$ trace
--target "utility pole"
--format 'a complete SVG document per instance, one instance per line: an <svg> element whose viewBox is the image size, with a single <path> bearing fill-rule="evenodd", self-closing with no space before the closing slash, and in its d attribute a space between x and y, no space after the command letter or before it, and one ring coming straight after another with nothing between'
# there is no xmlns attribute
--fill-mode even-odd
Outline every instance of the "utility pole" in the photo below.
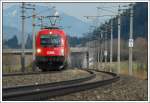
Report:
<svg viewBox="0 0 150 103"><path fill-rule="evenodd" d="M87 67L89 70L89 56L90 52L89 54L90 50L90 44L88 39L87 46L87 50L88 48L87 53Z"/></svg>
<svg viewBox="0 0 150 103"><path fill-rule="evenodd" d="M110 72L112 72L111 68L112 70L112 64L113 52L113 47L112 49L113 45L113 19L111 19L111 34L110 47Z"/></svg>
<svg viewBox="0 0 150 103"><path fill-rule="evenodd" d="M100 37L101 35L100 40L100 62L102 68L103 56L103 33L105 32L101 31L101 33Z"/></svg>
<svg viewBox="0 0 150 103"><path fill-rule="evenodd" d="M97 64L96 56L97 58L97 53L96 49L97 51L96 46L96 38L94 36L94 47L93 45L94 49L94 60L95 64L94 62L95 66L94 66L97 70L96 66L97 68L96 62Z"/></svg>
<svg viewBox="0 0 150 103"><path fill-rule="evenodd" d="M105 27L104 35L105 37L105 45L104 43L105 47L104 53L105 59L105 69L106 71L107 58L108 53L107 48L107 29L106 28L108 27Z"/></svg>
<svg viewBox="0 0 150 103"><path fill-rule="evenodd" d="M118 74L120 74L120 34L121 28L120 30L121 24L121 19L120 10L120 6L119 4L118 13L118 54L117 58L118 64Z"/></svg>
<svg viewBox="0 0 150 103"><path fill-rule="evenodd" d="M35 29L35 5L30 4L26 4L25 6L25 3L23 8L25 9L23 10L28 9L32 9L33 11L32 12L32 16L24 17L25 18L23 19L32 17L32 35L33 41L32 45L33 49L32 53L33 57L32 59L33 59L32 69L34 72L36 68L35 63L35 37L34 33Z"/></svg>
<svg viewBox="0 0 150 103"><path fill-rule="evenodd" d="M33 5L33 9L32 20L32 25L33 29L32 27L32 32L33 44L32 42L33 50L33 59L32 70L35 71L36 70L35 59L36 48L35 47L35 35L36 37L34 30L35 32L35 15L36 17L35 12L35 5Z"/></svg>
<svg viewBox="0 0 150 103"><path fill-rule="evenodd" d="M133 41L133 4L130 4L130 30L129 43L129 75L132 75L132 56L134 55L132 55Z"/></svg>
<svg viewBox="0 0 150 103"><path fill-rule="evenodd" d="M100 33L100 35L102 37L103 34L104 33L104 57L105 57L105 65L107 61L107 54L108 54L108 51L107 50L105 50L105 47L108 44L106 43L107 41L105 42L105 35L107 39L107 34L106 34L106 31L104 31L102 33ZM103 52L103 50L101 49L99 50L99 46L97 50L97 52L94 53L98 56L97 62L98 61L98 63L101 62L101 65L103 60L103 53L102 52ZM90 19L91 18L92 19L93 18L105 17L105 16L114 16L114 15L102 15L100 16L99 14L97 16L83 16L86 17L87 19ZM96 8L99 10L99 7ZM101 47L103 46L100 43ZM95 51L96 51L96 47L95 47ZM100 54L99 54L99 51L100 51ZM99 58L101 59L99 60ZM97 67L99 66L97 65ZM106 44L106 45L105 44ZM93 47L94 47L94 46ZM107 48L107 47L106 47ZM93 49L94 50L94 49Z"/></svg>
<svg viewBox="0 0 150 103"><path fill-rule="evenodd" d="M32 30L33 44L32 42L33 50L33 62L32 69L34 72L36 68L35 63L35 55L36 51L35 44L35 32L34 34L35 30L35 25L36 27L35 22L36 15L35 12L35 5L29 4L22 2L21 10L22 8L21 12L22 14L21 18L22 16L22 42L21 49L22 47L21 60L21 69L23 73L25 70L25 51L24 53L25 46L25 42L24 38L25 38L24 32L25 30L24 29L25 19L28 18L32 17L32 28L33 26ZM32 11L33 9L32 16L30 16L26 17L25 14L25 10L28 9L32 9ZM56 17L56 18L60 16L45 16L47 17L41 16L41 18L39 18L41 21L41 28L43 28L43 19L45 18ZM56 23L56 19L55 22L53 23ZM28 7L27 7L25 6L30 6ZM31 6L33 7L29 7Z"/></svg>
<svg viewBox="0 0 150 103"><path fill-rule="evenodd" d="M22 43L21 47L22 47L21 60L21 71L24 72L25 72L25 51L24 53L25 46L25 42L24 38L25 38L24 34L24 30L25 18L25 14L24 16L25 10L25 4L26 3L22 2L22 7L21 5L22 11L21 9L22 17L21 15L22 19Z"/></svg>
<svg viewBox="0 0 150 103"><path fill-rule="evenodd" d="M100 69L100 54L101 50L100 52L101 44L101 30L99 35L98 39L99 37L98 42L98 69Z"/></svg>
<svg viewBox="0 0 150 103"><path fill-rule="evenodd" d="M101 35L100 31L98 34L97 47L97 69L101 69L99 68L100 60L100 42L99 44L100 38L100 33ZM99 18L100 14L98 6L97 9L97 17L98 15L97 20L97 25L96 25L98 28L99 24Z"/></svg>

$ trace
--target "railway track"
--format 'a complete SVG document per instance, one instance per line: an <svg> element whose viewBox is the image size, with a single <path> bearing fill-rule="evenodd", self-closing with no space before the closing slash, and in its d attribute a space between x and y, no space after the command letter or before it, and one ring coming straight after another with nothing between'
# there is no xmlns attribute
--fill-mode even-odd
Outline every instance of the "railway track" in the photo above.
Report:
<svg viewBox="0 0 150 103"><path fill-rule="evenodd" d="M24 72L10 73L5 73L1 75L5 77L10 76L16 76L29 75L34 75L43 74L54 73L58 73L63 71L64 70L60 71L51 71L43 72L39 71L33 72Z"/></svg>
<svg viewBox="0 0 150 103"><path fill-rule="evenodd" d="M49 83L37 85L24 86L9 88L3 88L2 91L2 99L5 100L43 100L56 96L64 95L70 93L76 92L93 88L104 85L109 84L113 82L118 80L119 78L119 76L113 73L100 71L94 70L87 70L91 75L88 76L83 78L73 80L57 82L55 83Z"/></svg>

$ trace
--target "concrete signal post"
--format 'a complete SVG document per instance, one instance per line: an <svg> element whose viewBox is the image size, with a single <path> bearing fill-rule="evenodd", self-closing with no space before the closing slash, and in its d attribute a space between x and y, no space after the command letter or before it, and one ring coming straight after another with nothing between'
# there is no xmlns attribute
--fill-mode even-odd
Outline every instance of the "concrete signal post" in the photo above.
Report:
<svg viewBox="0 0 150 103"><path fill-rule="evenodd" d="M132 55L133 41L133 4L130 4L130 29L129 42L129 46L128 44L129 48L129 75L132 75L132 60L133 56L132 58L133 55Z"/></svg>

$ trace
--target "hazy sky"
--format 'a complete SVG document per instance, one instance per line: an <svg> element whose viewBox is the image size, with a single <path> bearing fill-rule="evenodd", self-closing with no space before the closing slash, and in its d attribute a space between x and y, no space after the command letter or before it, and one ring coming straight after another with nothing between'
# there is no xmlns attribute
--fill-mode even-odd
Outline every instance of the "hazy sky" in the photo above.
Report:
<svg viewBox="0 0 150 103"><path fill-rule="evenodd" d="M105 9L110 10L116 13L109 12L101 9L99 11L99 15L113 15L117 13L118 7L120 5L127 5L130 3L60 3L62 4L58 3L55 3L51 5L56 5L56 7L57 9L62 11L68 14L76 17L85 21L86 20L88 20L84 17L82 16L96 16L98 14L97 7L103 7L101 8L105 7Z"/></svg>
<svg viewBox="0 0 150 103"><path fill-rule="evenodd" d="M57 7L55 8L59 11L63 11L63 12L72 16L74 16L81 20L85 21L89 21L84 17L82 16L96 16L98 14L97 7L100 7L104 9L99 9L99 15L116 15L118 8L119 5L124 6L122 5L127 5L130 3L106 3L100 2L102 3L34 3L38 5L50 6L48 7L55 6ZM4 9L8 8L13 5L18 5L15 3L5 3L3 7L4 7ZM111 17L103 17L99 19L101 20L99 21L103 21Z"/></svg>

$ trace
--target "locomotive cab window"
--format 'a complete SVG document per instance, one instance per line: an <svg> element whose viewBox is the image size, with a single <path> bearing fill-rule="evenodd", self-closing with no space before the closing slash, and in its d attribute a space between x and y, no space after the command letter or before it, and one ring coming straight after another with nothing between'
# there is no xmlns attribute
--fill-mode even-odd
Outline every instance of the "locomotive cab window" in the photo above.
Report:
<svg viewBox="0 0 150 103"><path fill-rule="evenodd" d="M40 39L41 39L41 44L40 42L41 46L47 47L54 46L55 47L56 46L60 46L61 44L61 37L58 35L42 35Z"/></svg>

